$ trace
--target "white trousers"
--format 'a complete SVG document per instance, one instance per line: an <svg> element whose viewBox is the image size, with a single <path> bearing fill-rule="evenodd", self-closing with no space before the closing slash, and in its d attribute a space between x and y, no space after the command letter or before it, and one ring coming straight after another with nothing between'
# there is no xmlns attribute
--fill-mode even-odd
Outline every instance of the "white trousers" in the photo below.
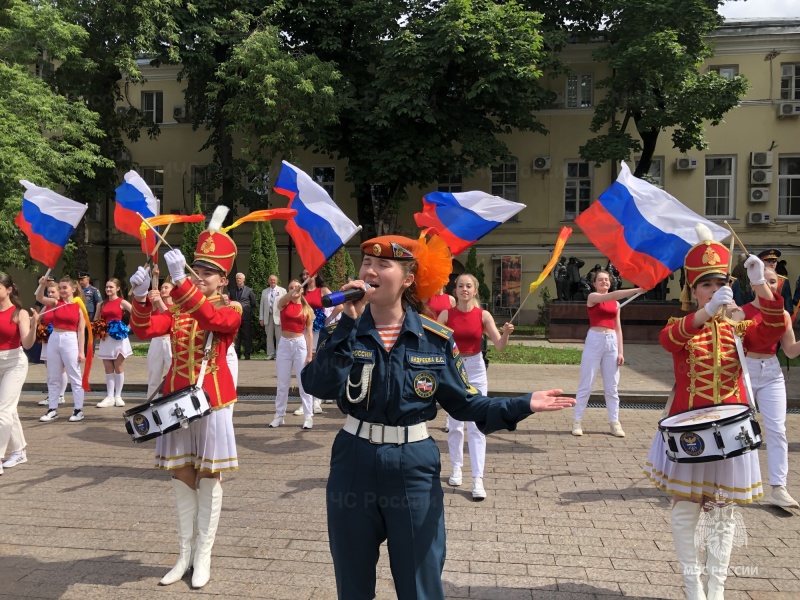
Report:
<svg viewBox="0 0 800 600"><path fill-rule="evenodd" d="M474 422L466 422L467 438L471 463L472 478L483 478L486 450L486 436L480 432ZM447 419L449 431L447 438L452 468L462 468L463 462L464 422L459 421L448 415ZM485 396L488 390L488 382L486 369L482 354L479 353L473 356L463 358L469 382Z"/></svg>
<svg viewBox="0 0 800 600"><path fill-rule="evenodd" d="M617 389L619 378L619 367L617 366L618 350L617 338L615 333L603 333L589 329L587 334L580 367L580 379L576 395L576 404L574 408L574 421L581 421L587 405L598 370L602 374L604 393L609 422L619 421L619 406L620 402Z"/></svg>
<svg viewBox="0 0 800 600"><path fill-rule="evenodd" d="M296 338L281 337L278 344L276 359L277 386L276 395L276 416L285 416L288 400L288 395L293 367L297 381L305 418L313 418L313 397L305 392L301 381L300 374L305 364L308 354L306 342L304 335Z"/></svg>
<svg viewBox="0 0 800 600"><path fill-rule="evenodd" d="M26 378L28 370L28 360L21 348L0 351L0 456L6 456L6 449L10 446L12 452L24 449L26 444L17 410L17 407L23 384Z"/></svg>
<svg viewBox="0 0 800 600"><path fill-rule="evenodd" d="M226 355L226 361L232 376L233 381L235 390L238 386L238 357L236 356L235 347L232 343L228 348Z"/></svg>
<svg viewBox="0 0 800 600"><path fill-rule="evenodd" d="M48 396L48 405L50 410L57 409L62 387L62 367L66 370L67 377L71 385L73 397L74 408L82 410L84 402L84 391L82 387L81 369L78 360L78 341L76 332L61 332L53 331L48 339L47 374Z"/></svg>
<svg viewBox="0 0 800 600"><path fill-rule="evenodd" d="M776 356L767 359L747 358L747 365L755 398L762 416L766 441L766 447L769 476L769 483L774 486L783 486L787 484L788 466L788 443L786 433L786 416L787 402L784 376Z"/></svg>
<svg viewBox="0 0 800 600"><path fill-rule="evenodd" d="M267 343L267 357L275 357L276 347L282 336L282 329L280 323L275 323L273 318L271 317L265 321L265 328Z"/></svg>
<svg viewBox="0 0 800 600"><path fill-rule="evenodd" d="M148 373L148 381L147 396L148 400L158 389L160 397L163 386L165 373L169 370L172 359L171 344L169 334L151 339L146 361Z"/></svg>

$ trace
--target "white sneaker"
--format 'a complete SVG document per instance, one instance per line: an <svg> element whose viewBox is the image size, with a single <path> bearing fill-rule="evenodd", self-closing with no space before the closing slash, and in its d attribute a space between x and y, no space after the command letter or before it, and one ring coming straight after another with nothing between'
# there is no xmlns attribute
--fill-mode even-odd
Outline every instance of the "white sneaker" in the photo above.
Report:
<svg viewBox="0 0 800 600"><path fill-rule="evenodd" d="M47 422L55 420L59 417L56 409L50 409L38 420L41 422Z"/></svg>
<svg viewBox="0 0 800 600"><path fill-rule="evenodd" d="M96 404L96 407L101 408L113 407L115 402L115 398L111 396L106 396L103 400Z"/></svg>
<svg viewBox="0 0 800 600"><path fill-rule="evenodd" d="M773 486L769 500L771 504L782 507L793 507L798 508L800 506L796 500L793 499L784 486Z"/></svg>
<svg viewBox="0 0 800 600"><path fill-rule="evenodd" d="M323 411L321 407L321 404L319 400L315 400L313 403L313 410L314 414L321 414Z"/></svg>
<svg viewBox="0 0 800 600"><path fill-rule="evenodd" d="M312 429L313 427L313 418L306 418L302 426L302 429Z"/></svg>
<svg viewBox="0 0 800 600"><path fill-rule="evenodd" d="M48 406L49 404L49 399L47 398L44 399L38 402L38 406Z"/></svg>
<svg viewBox="0 0 800 600"><path fill-rule="evenodd" d="M301 404L300 408L297 409L292 413L296 416L303 416L304 414L303 408Z"/></svg>
<svg viewBox="0 0 800 600"><path fill-rule="evenodd" d="M618 437L625 437L625 434L623 430L619 421L615 421L610 423L610 430L613 436Z"/></svg>
<svg viewBox="0 0 800 600"><path fill-rule="evenodd" d="M120 396L118 396L114 398L114 406L119 407L123 407L125 406L125 402L123 400Z"/></svg>
<svg viewBox="0 0 800 600"><path fill-rule="evenodd" d="M451 475L448 481L449 485L456 487L462 485L463 481L462 471L461 467L454 467Z"/></svg>
<svg viewBox="0 0 800 600"><path fill-rule="evenodd" d="M62 394L60 397L59 395L59 399L58 403L60 404L64 404L65 402L65 398Z"/></svg>
<svg viewBox="0 0 800 600"><path fill-rule="evenodd" d="M487 495L482 482L482 478L475 478L473 482L472 496L475 501L481 501L485 499Z"/></svg>
<svg viewBox="0 0 800 600"><path fill-rule="evenodd" d="M82 410L80 409L74 409L73 414L67 419L71 422L76 422L84 420L84 414Z"/></svg>
<svg viewBox="0 0 800 600"><path fill-rule="evenodd" d="M581 421L573 421L573 423L571 433L574 436L582 436L583 434L582 426Z"/></svg>
<svg viewBox="0 0 800 600"><path fill-rule="evenodd" d="M284 417L280 416L276 416L269 424L268 427L272 428L276 428L282 426L284 423Z"/></svg>
<svg viewBox="0 0 800 600"><path fill-rule="evenodd" d="M12 452L8 459L3 462L2 465L3 468L11 468L20 464L27 462L26 452L25 450L21 450Z"/></svg>

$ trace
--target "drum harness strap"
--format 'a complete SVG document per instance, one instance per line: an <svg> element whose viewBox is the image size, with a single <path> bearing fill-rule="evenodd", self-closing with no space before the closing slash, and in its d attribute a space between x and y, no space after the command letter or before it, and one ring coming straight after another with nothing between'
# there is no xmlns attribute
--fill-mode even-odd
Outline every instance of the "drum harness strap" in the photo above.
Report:
<svg viewBox="0 0 800 600"><path fill-rule="evenodd" d="M204 350L203 358L197 380L193 387L198 389L202 388L204 377L208 362L213 341L213 332L210 332L205 345ZM164 384L169 374L169 371L164 377L159 385L153 393L147 400L148 403L152 401L163 389Z"/></svg>
<svg viewBox="0 0 800 600"><path fill-rule="evenodd" d="M741 339L734 331L733 334L738 356L741 364L742 374L745 385L748 403L755 412L760 412L757 405L752 389L751 381L748 368L747 366L746 357Z"/></svg>

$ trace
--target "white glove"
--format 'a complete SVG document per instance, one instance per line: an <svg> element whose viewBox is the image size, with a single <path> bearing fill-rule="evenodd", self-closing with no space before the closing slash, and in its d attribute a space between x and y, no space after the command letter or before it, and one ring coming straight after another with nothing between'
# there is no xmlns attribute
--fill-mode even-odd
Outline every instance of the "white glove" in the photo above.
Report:
<svg viewBox="0 0 800 600"><path fill-rule="evenodd" d="M717 290L709 301L705 306L705 310L708 315L712 316L717 314L720 308L724 305L733 305L733 295L732 288L728 286L724 286Z"/></svg>
<svg viewBox="0 0 800 600"><path fill-rule="evenodd" d="M174 249L164 253L164 259L166 263L173 282L178 282L186 277L186 260L182 253L179 249Z"/></svg>
<svg viewBox="0 0 800 600"><path fill-rule="evenodd" d="M750 255L744 263L744 265L747 271L748 278L751 284L762 284L766 283L764 270L765 266L762 260L758 257L754 255Z"/></svg>
<svg viewBox="0 0 800 600"><path fill-rule="evenodd" d="M150 271L149 267L143 267L139 266L136 272L130 277L130 281L133 291L134 297L146 297L149 291L151 282L150 275Z"/></svg>

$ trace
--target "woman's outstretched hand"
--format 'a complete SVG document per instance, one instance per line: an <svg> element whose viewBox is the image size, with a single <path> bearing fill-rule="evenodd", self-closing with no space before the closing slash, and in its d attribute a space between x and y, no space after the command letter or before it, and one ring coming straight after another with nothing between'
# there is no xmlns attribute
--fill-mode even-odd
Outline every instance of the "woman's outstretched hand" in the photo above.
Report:
<svg viewBox="0 0 800 600"><path fill-rule="evenodd" d="M533 392L529 406L533 412L557 411L576 405L576 399L560 395L564 392L560 389Z"/></svg>

